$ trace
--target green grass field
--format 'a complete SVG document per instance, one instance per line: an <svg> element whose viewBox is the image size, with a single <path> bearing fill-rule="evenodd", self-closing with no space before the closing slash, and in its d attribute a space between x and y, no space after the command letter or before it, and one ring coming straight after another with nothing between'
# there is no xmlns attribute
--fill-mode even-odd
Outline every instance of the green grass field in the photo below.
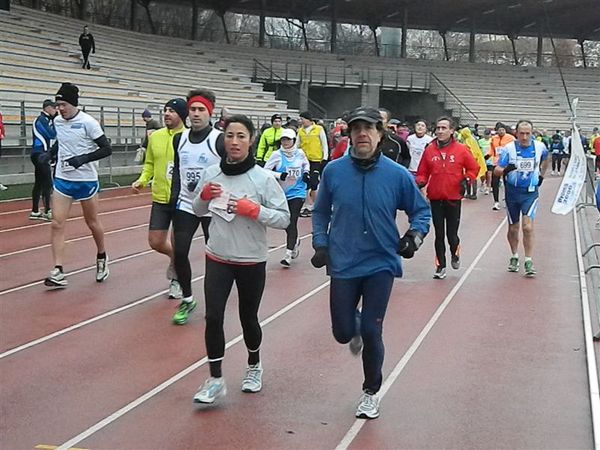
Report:
<svg viewBox="0 0 600 450"><path fill-rule="evenodd" d="M0 201L5 200L27 198L31 198L31 195L33 184L19 184L8 186L8 189L4 191L0 191ZM109 181L109 176L100 176L99 178L102 190L103 189L117 186L114 183L116 183L121 186L128 186L138 178L139 174L131 174L129 175L113 176L112 185Z"/></svg>

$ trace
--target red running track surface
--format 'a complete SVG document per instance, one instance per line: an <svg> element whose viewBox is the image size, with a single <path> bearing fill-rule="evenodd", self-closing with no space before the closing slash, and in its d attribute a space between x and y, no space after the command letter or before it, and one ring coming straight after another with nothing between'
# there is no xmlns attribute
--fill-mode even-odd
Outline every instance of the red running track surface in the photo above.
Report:
<svg viewBox="0 0 600 450"><path fill-rule="evenodd" d="M221 403L210 408L193 405L192 395L208 375L203 338L203 238L198 235L191 252L195 294L200 301L187 326L172 326L170 319L178 302L166 299L166 258L148 249L146 228L150 199L148 195L132 196L125 190L111 192L102 207L111 270L110 278L100 285L93 280L94 246L77 209L67 229L69 288L48 292L40 282L50 268L49 225L30 226L26 202L0 203L0 449L31 449L38 445L62 445L91 449L163 449L214 448L298 449L369 448L592 448L593 438L572 218L551 215L549 209L557 181L551 179L544 187L536 227L536 279L505 272L509 254L503 212L492 212L490 197L464 202L461 229L462 269L450 272L446 280L433 280L433 232L413 260L404 261L405 277L396 281L385 322L386 356L380 418L374 421L355 420L354 412L362 381L361 362L331 336L326 274L310 267L310 219L300 219L301 254L291 269L280 268L285 233L271 230L267 282L260 313L264 335L261 353L265 370L263 392L246 395L239 390L246 359L237 312L235 289L228 304L225 325L228 347L223 369L230 390ZM155 391L151 391L177 374L181 374ZM407 228L402 217L398 227Z"/></svg>

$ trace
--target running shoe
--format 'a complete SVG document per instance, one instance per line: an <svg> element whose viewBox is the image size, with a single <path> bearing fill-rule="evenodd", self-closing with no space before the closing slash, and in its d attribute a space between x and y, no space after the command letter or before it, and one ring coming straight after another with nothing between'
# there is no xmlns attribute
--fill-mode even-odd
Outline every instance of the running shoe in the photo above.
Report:
<svg viewBox="0 0 600 450"><path fill-rule="evenodd" d="M363 342L361 334L361 312L357 308L355 315L355 334L349 343L349 350L354 356L358 356L362 352L363 346Z"/></svg>
<svg viewBox="0 0 600 450"><path fill-rule="evenodd" d="M291 258L294 259L298 258L299 254L299 241L297 241L295 246L291 254Z"/></svg>
<svg viewBox="0 0 600 450"><path fill-rule="evenodd" d="M177 310L172 319L175 324L179 325L183 325L187 323L189 314L194 310L197 305L196 301L192 299L190 303L182 300Z"/></svg>
<svg viewBox="0 0 600 450"><path fill-rule="evenodd" d="M555 176L556 174L556 173L553 169L551 172L551 176Z"/></svg>
<svg viewBox="0 0 600 450"><path fill-rule="evenodd" d="M518 272L519 270L519 261L518 257L511 257L509 263L507 270L510 272Z"/></svg>
<svg viewBox="0 0 600 450"><path fill-rule="evenodd" d="M242 382L242 391L246 393L255 393L259 392L262 388L262 381L263 369L260 362L254 365L249 365L246 369L246 373L244 378Z"/></svg>
<svg viewBox="0 0 600 450"><path fill-rule="evenodd" d="M526 260L524 264L525 276L528 277L533 277L536 275L536 271L533 265L533 261L531 260Z"/></svg>
<svg viewBox="0 0 600 450"><path fill-rule="evenodd" d="M169 299L181 299L183 296L182 289L178 281L174 279L173 278L170 282L169 290L168 295Z"/></svg>
<svg viewBox="0 0 600 450"><path fill-rule="evenodd" d="M52 269L48 277L44 281L45 286L52 287L63 288L67 286L68 282L64 274L60 269L55 267L56 268Z"/></svg>
<svg viewBox="0 0 600 450"><path fill-rule="evenodd" d="M43 219L44 219L48 221L52 221L53 217L52 211L51 209L47 211L43 214Z"/></svg>
<svg viewBox="0 0 600 450"><path fill-rule="evenodd" d="M371 394L364 392L361 397L357 408L355 416L358 418L371 419L375 419L379 417L379 397L375 394Z"/></svg>
<svg viewBox="0 0 600 450"><path fill-rule="evenodd" d="M106 258L98 259L96 261L96 281L98 282L102 282L107 279L109 275L108 262L108 257L104 257Z"/></svg>
<svg viewBox="0 0 600 450"><path fill-rule="evenodd" d="M43 220L44 218L42 213L40 212L36 212L32 211L29 215L29 219L32 220Z"/></svg>
<svg viewBox="0 0 600 450"><path fill-rule="evenodd" d="M300 217L307 218L312 216L312 211L307 208L304 208L300 213Z"/></svg>
<svg viewBox="0 0 600 450"><path fill-rule="evenodd" d="M499 202L495 202L492 208L492 210L496 211L500 210L500 207Z"/></svg>
<svg viewBox="0 0 600 450"><path fill-rule="evenodd" d="M283 267L288 268L291 266L291 256L286 254L286 255L280 262L280 263Z"/></svg>
<svg viewBox="0 0 600 450"><path fill-rule="evenodd" d="M455 254L457 255L452 255L451 260L451 266L454 270L458 270L460 267L460 258L459 254Z"/></svg>
<svg viewBox="0 0 600 450"><path fill-rule="evenodd" d="M438 266L433 276L434 279L442 279L446 278L446 269L447 268Z"/></svg>
<svg viewBox="0 0 600 450"><path fill-rule="evenodd" d="M223 377L215 378L210 376L205 382L199 389L199 391L195 394L193 399L194 403L213 404L217 399L226 395L227 391L226 385L225 381Z"/></svg>
<svg viewBox="0 0 600 450"><path fill-rule="evenodd" d="M490 191L490 189L486 186L484 191L484 195L489 195Z"/></svg>

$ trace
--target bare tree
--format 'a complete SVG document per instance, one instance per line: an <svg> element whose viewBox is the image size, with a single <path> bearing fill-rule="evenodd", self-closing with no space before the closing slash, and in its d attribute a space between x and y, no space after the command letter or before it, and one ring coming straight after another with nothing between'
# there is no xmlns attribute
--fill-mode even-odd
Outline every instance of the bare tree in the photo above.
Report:
<svg viewBox="0 0 600 450"><path fill-rule="evenodd" d="M138 4L139 4L143 7L146 12L147 17L149 25L150 25L151 32L152 34L156 34L156 29L150 10L150 5L152 2L152 0L137 0Z"/></svg>

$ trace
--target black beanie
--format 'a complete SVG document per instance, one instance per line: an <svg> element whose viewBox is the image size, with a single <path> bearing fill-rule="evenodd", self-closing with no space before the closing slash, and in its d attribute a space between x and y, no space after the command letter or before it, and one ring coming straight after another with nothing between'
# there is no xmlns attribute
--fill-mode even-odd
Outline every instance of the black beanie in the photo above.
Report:
<svg viewBox="0 0 600 450"><path fill-rule="evenodd" d="M307 120L311 120L312 122L312 116L309 111L304 111L299 114L299 117L303 118Z"/></svg>
<svg viewBox="0 0 600 450"><path fill-rule="evenodd" d="M169 107L173 109L179 116L184 122L188 115L188 106L186 101L182 98L175 98L170 100L165 104L165 108Z"/></svg>
<svg viewBox="0 0 600 450"><path fill-rule="evenodd" d="M78 106L79 90L77 86L71 83L62 83L62 84L57 93L55 97L55 101L64 101L74 106Z"/></svg>

